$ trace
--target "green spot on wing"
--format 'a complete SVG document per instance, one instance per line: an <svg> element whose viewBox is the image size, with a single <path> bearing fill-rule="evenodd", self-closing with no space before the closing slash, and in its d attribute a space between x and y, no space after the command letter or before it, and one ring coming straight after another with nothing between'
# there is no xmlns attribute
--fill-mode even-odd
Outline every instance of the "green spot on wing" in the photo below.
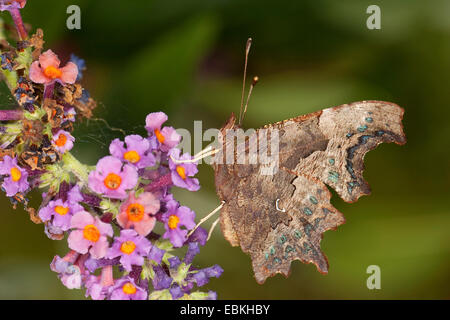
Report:
<svg viewBox="0 0 450 320"><path fill-rule="evenodd" d="M363 125L359 127L356 129L360 132L365 132L363 131L367 130L368 126L367 125Z"/></svg>
<svg viewBox="0 0 450 320"><path fill-rule="evenodd" d="M330 171L329 174L328 179L333 182L336 183L337 183L339 179L339 175L338 173L334 171Z"/></svg>
<svg viewBox="0 0 450 320"><path fill-rule="evenodd" d="M285 252L287 253L295 251L295 250L292 246L288 245L287 247L286 245Z"/></svg>
<svg viewBox="0 0 450 320"><path fill-rule="evenodd" d="M318 203L318 201L314 196L310 196L309 199L312 204L317 205Z"/></svg>

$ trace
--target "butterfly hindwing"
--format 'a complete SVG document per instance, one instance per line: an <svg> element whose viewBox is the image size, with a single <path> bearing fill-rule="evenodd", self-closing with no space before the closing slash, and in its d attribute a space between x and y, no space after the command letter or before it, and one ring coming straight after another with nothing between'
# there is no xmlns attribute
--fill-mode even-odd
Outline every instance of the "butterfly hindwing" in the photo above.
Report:
<svg viewBox="0 0 450 320"><path fill-rule="evenodd" d="M370 187L363 177L364 165L363 161L365 153L375 148L382 142L388 143L393 142L403 145L406 141L402 125L403 109L393 103L377 101L363 101L323 110L320 116L318 125L320 130L328 140L326 149L317 151L305 158L300 159L294 171L317 178L333 188L345 202L355 202L359 197L370 193Z"/></svg>

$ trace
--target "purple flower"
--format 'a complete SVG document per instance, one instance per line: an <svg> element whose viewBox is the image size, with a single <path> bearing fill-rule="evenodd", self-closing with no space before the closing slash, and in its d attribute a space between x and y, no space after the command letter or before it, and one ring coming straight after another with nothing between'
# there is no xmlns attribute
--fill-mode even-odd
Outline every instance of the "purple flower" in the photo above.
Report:
<svg viewBox="0 0 450 320"><path fill-rule="evenodd" d="M156 164L155 157L151 152L149 139L145 139L138 135L130 135L125 137L126 148L124 147L124 143L118 139L114 139L111 143L109 149L111 154L119 159L123 160L139 168L153 167Z"/></svg>
<svg viewBox="0 0 450 320"><path fill-rule="evenodd" d="M113 236L113 231L111 225L100 221L98 217L92 217L91 214L85 211L80 211L73 216L71 220L71 226L74 230L69 234L68 240L69 248L83 254L89 252L93 258L99 259L104 257L106 254L109 246L107 236Z"/></svg>
<svg viewBox="0 0 450 320"><path fill-rule="evenodd" d="M193 242L188 244L188 249L185 256L184 261L187 264L191 264L194 258L200 251L199 245L197 242Z"/></svg>
<svg viewBox="0 0 450 320"><path fill-rule="evenodd" d="M29 188L29 184L27 180L28 174L26 170L22 168L17 165L17 160L15 157L14 159L9 156L5 155L3 159L0 163L0 175L8 175L8 177L4 179L2 186L6 193L8 197L14 196L16 193L25 191Z"/></svg>
<svg viewBox="0 0 450 320"><path fill-rule="evenodd" d="M53 137L52 142L56 149L61 153L65 153L66 151L70 151L73 147L75 139L70 133L63 130L59 130Z"/></svg>
<svg viewBox="0 0 450 320"><path fill-rule="evenodd" d="M66 110L65 109L64 115L64 119L65 119L71 122L75 122L76 113L75 108L72 107Z"/></svg>
<svg viewBox="0 0 450 320"><path fill-rule="evenodd" d="M116 237L114 242L112 246L107 253L106 257L111 259L120 256L120 262L123 266L125 270L130 271L132 270L132 265L142 266L144 263L144 256L148 255L151 247L151 242L142 236L140 236L133 230L131 229L121 230L119 237Z"/></svg>
<svg viewBox="0 0 450 320"><path fill-rule="evenodd" d="M106 266L113 266L119 264L119 262L120 258L110 259L103 258L101 259L97 259L90 257L85 261L84 266L92 273L94 273L97 269L102 268Z"/></svg>
<svg viewBox="0 0 450 320"><path fill-rule="evenodd" d="M162 112L155 112L147 115L146 120L146 128L149 134L151 140L156 140L159 144L161 151L166 152L176 146L181 141L181 136L177 133L173 127L167 127L161 128L162 125L168 118L166 114Z"/></svg>
<svg viewBox="0 0 450 320"><path fill-rule="evenodd" d="M100 276L90 275L85 280L86 291L85 295L86 297L90 296L94 300L104 300L108 296L111 286L114 285L113 270L112 266L107 266L102 269Z"/></svg>
<svg viewBox="0 0 450 320"><path fill-rule="evenodd" d="M49 221L53 218L52 222L52 226L58 228L62 231L67 231L70 227L70 222L73 215L74 214L80 211L83 211L84 209L78 202L82 200L82 196L78 186L74 186L67 194L67 201L64 201L61 199L54 200L49 202L48 205L40 209L39 214L40 219L45 222Z"/></svg>
<svg viewBox="0 0 450 320"><path fill-rule="evenodd" d="M127 196L126 190L132 189L136 186L138 179L138 174L136 169L132 166L127 164L123 165L122 161L112 156L106 156L99 160L97 164L96 169L89 174L89 186L94 192L105 195L111 198L122 199L126 198Z"/></svg>
<svg viewBox="0 0 450 320"><path fill-rule="evenodd" d="M2 11L14 9L20 9L24 8L25 5L27 0L0 0L0 11Z"/></svg>
<svg viewBox="0 0 450 320"><path fill-rule="evenodd" d="M161 264L162 259L165 253L165 251L155 246L152 246L147 256L149 260L152 260L158 264Z"/></svg>
<svg viewBox="0 0 450 320"><path fill-rule="evenodd" d="M147 292L142 288L136 285L134 281L131 277L125 277L118 280L117 281L114 286L111 287L110 292L111 293L110 298L112 300L147 300Z"/></svg>
<svg viewBox="0 0 450 320"><path fill-rule="evenodd" d="M174 256L168 259L170 269L177 269L178 267L181 263L181 261L178 256Z"/></svg>
<svg viewBox="0 0 450 320"><path fill-rule="evenodd" d="M192 274L192 278L196 283L198 287L200 287L208 283L210 278L212 277L216 277L216 278L220 277L223 272L223 270L219 265L215 265L211 267L198 270L196 273Z"/></svg>
<svg viewBox="0 0 450 320"><path fill-rule="evenodd" d="M86 257L82 256L71 250L64 258L60 258L59 256L55 256L51 264L50 265L50 269L58 274L58 276L63 284L65 286L70 289L80 289L84 278L88 274L84 267L83 264Z"/></svg>
<svg viewBox="0 0 450 320"><path fill-rule="evenodd" d="M59 228L63 231L67 231L70 227L71 219L74 213L84 210L82 206L76 203L71 203L68 201L63 201L62 198L54 201L50 201L48 205L42 208L39 212L39 216L41 220L45 222L50 221L53 217L52 225Z"/></svg>
<svg viewBox="0 0 450 320"><path fill-rule="evenodd" d="M83 201L84 199L84 198L80 191L80 187L77 185L75 185L75 186L71 188L69 192L67 193L67 197L68 201L72 204L78 204L78 203Z"/></svg>
<svg viewBox="0 0 450 320"><path fill-rule="evenodd" d="M171 175L172 179L174 185L179 187L184 188L190 191L196 191L200 188L198 179L190 177L194 176L198 171L196 163L187 162L183 163L176 163L172 158L176 160L191 160L192 158L187 152L180 157L180 150L174 147L169 153L169 167L171 171Z"/></svg>
<svg viewBox="0 0 450 320"><path fill-rule="evenodd" d="M190 236L187 240L187 243L197 243L203 246L205 245L207 241L208 233L204 228L200 227L198 227Z"/></svg>
<svg viewBox="0 0 450 320"><path fill-rule="evenodd" d="M175 300L180 298L184 296L184 293L180 286L178 284L174 284L169 290L170 294L171 294L173 299Z"/></svg>
<svg viewBox="0 0 450 320"><path fill-rule="evenodd" d="M164 239L170 239L170 242L176 247L182 247L185 241L188 231L185 229L181 229L182 225L189 230L195 228L195 214L192 210L187 207L183 206L179 207L177 202L169 202L167 205L167 211L162 217L162 219L165 223L165 229L166 231L163 236Z"/></svg>
<svg viewBox="0 0 450 320"><path fill-rule="evenodd" d="M157 265L152 267L155 273L154 277L152 280L152 284L155 290L159 290L168 289L172 283L173 280L166 272L161 266Z"/></svg>
<svg viewBox="0 0 450 320"><path fill-rule="evenodd" d="M101 277L99 276L92 275L88 276L85 282L86 289L85 296L88 297L90 296L93 300L104 300L106 297L108 292L108 288L103 286L101 283Z"/></svg>

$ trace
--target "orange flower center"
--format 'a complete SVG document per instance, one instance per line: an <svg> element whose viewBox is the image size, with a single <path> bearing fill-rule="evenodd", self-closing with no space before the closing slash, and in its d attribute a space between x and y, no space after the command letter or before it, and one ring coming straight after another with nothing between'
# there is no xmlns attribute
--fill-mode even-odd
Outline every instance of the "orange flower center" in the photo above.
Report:
<svg viewBox="0 0 450 320"><path fill-rule="evenodd" d="M124 153L124 159L132 163L137 163L140 159L140 155L135 151L128 151Z"/></svg>
<svg viewBox="0 0 450 320"><path fill-rule="evenodd" d="M169 217L168 224L169 228L172 229L176 229L178 224L180 220L178 216L174 215L172 215Z"/></svg>
<svg viewBox="0 0 450 320"><path fill-rule="evenodd" d="M182 179L185 180L186 178L185 168L181 166L177 166L176 169L177 172Z"/></svg>
<svg viewBox="0 0 450 320"><path fill-rule="evenodd" d="M56 206L54 209L55 212L62 216L66 215L68 213L69 209L68 207L60 206Z"/></svg>
<svg viewBox="0 0 450 320"><path fill-rule="evenodd" d="M100 236L100 232L97 227L91 224L92 225L87 225L84 227L83 234L84 238L92 242L96 242L99 240Z"/></svg>
<svg viewBox="0 0 450 320"><path fill-rule="evenodd" d="M135 251L136 246L134 242L132 241L125 241L127 242L123 242L120 248L121 252L122 252L129 255L130 254Z"/></svg>
<svg viewBox="0 0 450 320"><path fill-rule="evenodd" d="M160 143L163 143L165 140L165 138L161 133L159 129L155 129L154 131L155 135Z"/></svg>
<svg viewBox="0 0 450 320"><path fill-rule="evenodd" d="M115 190L119 188L122 182L122 178L118 175L114 173L109 173L104 180L104 184L108 189Z"/></svg>
<svg viewBox="0 0 450 320"><path fill-rule="evenodd" d="M21 171L16 167L12 167L10 170L10 174L11 174L12 181L16 182L19 181L22 175Z"/></svg>
<svg viewBox="0 0 450 320"><path fill-rule="evenodd" d="M62 72L60 69L53 66L49 66L44 69L44 75L49 78L52 79L61 78L62 74Z"/></svg>
<svg viewBox="0 0 450 320"><path fill-rule="evenodd" d="M122 289L124 293L129 295L134 294L135 294L137 290L135 286L130 282L127 282L127 283L123 285Z"/></svg>
<svg viewBox="0 0 450 320"><path fill-rule="evenodd" d="M138 203L131 203L127 208L126 213L127 211L128 220L129 220L133 222L138 222L142 220L144 216L144 206Z"/></svg>
<svg viewBox="0 0 450 320"><path fill-rule="evenodd" d="M66 144L67 140L67 136L65 134L61 133L58 137L56 141L55 140L55 144L59 147L63 147Z"/></svg>

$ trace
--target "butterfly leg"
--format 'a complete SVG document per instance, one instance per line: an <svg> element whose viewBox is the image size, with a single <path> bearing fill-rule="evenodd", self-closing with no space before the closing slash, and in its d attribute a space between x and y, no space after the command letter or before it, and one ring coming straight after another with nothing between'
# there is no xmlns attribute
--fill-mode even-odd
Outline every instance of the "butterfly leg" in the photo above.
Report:
<svg viewBox="0 0 450 320"><path fill-rule="evenodd" d="M212 225L209 231L208 236L206 241L209 241L210 237L211 237L212 233L220 220L220 218L217 218Z"/></svg>
<svg viewBox="0 0 450 320"><path fill-rule="evenodd" d="M214 155L220 151L219 149L214 149L210 146L209 146L195 155L194 155L192 159L180 160L174 159L171 155L170 157L173 162L177 164L182 163L193 163L197 162L202 159L207 157L210 156Z"/></svg>
<svg viewBox="0 0 450 320"><path fill-rule="evenodd" d="M200 221L187 235L188 238L198 227L221 209L225 203L225 201L222 201L221 204L206 216L200 220Z"/></svg>

